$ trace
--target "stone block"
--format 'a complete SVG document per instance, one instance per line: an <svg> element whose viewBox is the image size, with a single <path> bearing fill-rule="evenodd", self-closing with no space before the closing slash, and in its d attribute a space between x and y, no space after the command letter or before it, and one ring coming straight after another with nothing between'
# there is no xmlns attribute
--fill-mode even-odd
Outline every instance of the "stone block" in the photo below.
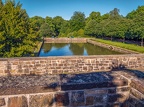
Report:
<svg viewBox="0 0 144 107"><path fill-rule="evenodd" d="M134 106L137 107L144 107L144 103L140 102L139 102Z"/></svg>
<svg viewBox="0 0 144 107"><path fill-rule="evenodd" d="M74 106L84 106L85 105L84 92L82 91L78 91L76 92L72 92L71 95L71 105Z"/></svg>
<svg viewBox="0 0 144 107"><path fill-rule="evenodd" d="M85 93L86 95L90 95L103 94L107 94L107 89L98 89L94 90L86 90Z"/></svg>
<svg viewBox="0 0 144 107"><path fill-rule="evenodd" d="M107 104L106 107L121 107L119 103L110 103L112 104Z"/></svg>
<svg viewBox="0 0 144 107"><path fill-rule="evenodd" d="M96 95L94 98L94 103L97 104L102 104L107 102L107 97L108 99L107 95Z"/></svg>
<svg viewBox="0 0 144 107"><path fill-rule="evenodd" d="M50 95L34 95L30 96L30 107L50 107L54 105L54 99L52 94L48 94Z"/></svg>
<svg viewBox="0 0 144 107"><path fill-rule="evenodd" d="M67 92L65 93L57 93L55 96L56 106L59 106L57 107L62 106L68 106L69 104L69 96Z"/></svg>
<svg viewBox="0 0 144 107"><path fill-rule="evenodd" d="M144 102L142 102L134 97L135 96L130 95L129 99L128 100L129 104L132 105L134 106L132 107L144 107Z"/></svg>
<svg viewBox="0 0 144 107"><path fill-rule="evenodd" d="M128 80L124 79L114 79L113 82L114 85L117 86L124 86L128 85Z"/></svg>
<svg viewBox="0 0 144 107"><path fill-rule="evenodd" d="M119 89L118 87L116 91L119 92L125 92L130 91L130 87L120 87Z"/></svg>
<svg viewBox="0 0 144 107"><path fill-rule="evenodd" d="M28 105L27 98L24 96L20 96L22 97L10 97L8 100L8 107L28 107Z"/></svg>
<svg viewBox="0 0 144 107"><path fill-rule="evenodd" d="M4 98L0 98L0 106L5 106L6 105L5 100Z"/></svg>
<svg viewBox="0 0 144 107"><path fill-rule="evenodd" d="M122 94L111 94L113 95L108 95L108 102L111 103L117 103L119 98L123 97L120 95Z"/></svg>
<svg viewBox="0 0 144 107"><path fill-rule="evenodd" d="M117 93L116 92L116 88L111 88L113 89L108 89L108 93L111 94Z"/></svg>
<svg viewBox="0 0 144 107"><path fill-rule="evenodd" d="M95 105L93 106L89 106L92 107L106 107L103 105Z"/></svg>
<svg viewBox="0 0 144 107"><path fill-rule="evenodd" d="M92 96L87 96L86 99L86 105L93 105L94 103L94 97Z"/></svg>
<svg viewBox="0 0 144 107"><path fill-rule="evenodd" d="M143 93L141 93L136 90L132 88L130 92L131 92L131 94L137 98L137 99L142 100L144 99L144 96L141 94Z"/></svg>
<svg viewBox="0 0 144 107"><path fill-rule="evenodd" d="M130 85L132 87L136 89L137 87L136 88L137 84L137 81L136 81L132 79Z"/></svg>

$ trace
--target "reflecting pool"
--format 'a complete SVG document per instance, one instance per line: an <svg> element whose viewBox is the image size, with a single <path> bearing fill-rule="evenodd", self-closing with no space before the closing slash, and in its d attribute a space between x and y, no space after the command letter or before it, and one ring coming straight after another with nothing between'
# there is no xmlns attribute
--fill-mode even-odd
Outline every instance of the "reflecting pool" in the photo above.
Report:
<svg viewBox="0 0 144 107"><path fill-rule="evenodd" d="M119 54L123 54L121 53L110 50L108 50L108 49L97 46L92 45L94 44L84 43L46 43L44 44L43 45L39 53L40 58L41 57L50 56L66 56L81 55L87 56L88 55L108 55Z"/></svg>

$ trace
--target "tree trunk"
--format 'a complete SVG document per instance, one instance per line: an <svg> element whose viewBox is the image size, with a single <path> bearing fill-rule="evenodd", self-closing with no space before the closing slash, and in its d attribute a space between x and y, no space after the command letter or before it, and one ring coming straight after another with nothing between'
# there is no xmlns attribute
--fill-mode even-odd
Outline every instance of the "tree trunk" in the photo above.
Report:
<svg viewBox="0 0 144 107"><path fill-rule="evenodd" d="M125 36L123 39L123 43L125 43Z"/></svg>
<svg viewBox="0 0 144 107"><path fill-rule="evenodd" d="M141 46L143 46L143 42L144 42L142 37L141 42Z"/></svg>
<svg viewBox="0 0 144 107"><path fill-rule="evenodd" d="M111 37L111 42L113 39L111 35Z"/></svg>

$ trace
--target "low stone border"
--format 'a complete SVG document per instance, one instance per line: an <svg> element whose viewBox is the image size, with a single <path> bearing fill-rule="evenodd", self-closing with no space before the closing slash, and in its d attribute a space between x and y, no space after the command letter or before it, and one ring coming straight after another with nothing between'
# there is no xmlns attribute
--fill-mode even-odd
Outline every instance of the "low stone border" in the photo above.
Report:
<svg viewBox="0 0 144 107"><path fill-rule="evenodd" d="M116 51L121 53L130 54L141 54L138 52L134 51L122 48L110 45L102 43L88 39L87 38L87 42L92 44L95 45L106 48L110 50Z"/></svg>

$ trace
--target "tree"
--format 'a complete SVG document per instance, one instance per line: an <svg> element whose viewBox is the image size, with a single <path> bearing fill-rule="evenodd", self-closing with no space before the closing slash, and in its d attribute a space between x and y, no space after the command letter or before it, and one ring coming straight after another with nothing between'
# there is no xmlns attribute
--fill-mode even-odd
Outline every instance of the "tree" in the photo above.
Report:
<svg viewBox="0 0 144 107"><path fill-rule="evenodd" d="M19 3L16 4L14 0L13 1L9 0L8 0L2 7L0 15L1 18L0 23L0 45L0 56L3 57L16 57L23 56L32 55L34 50L35 45L34 41L35 37L36 36L32 34L33 30L30 28L29 19L29 18L25 10L21 8L23 6Z"/></svg>
<svg viewBox="0 0 144 107"><path fill-rule="evenodd" d="M120 10L116 8L113 9L113 10L109 12L110 16L110 18L115 19L119 18L120 17L122 16L120 15L119 14Z"/></svg>
<svg viewBox="0 0 144 107"><path fill-rule="evenodd" d="M85 14L81 12L76 11L75 13L74 11L74 13L70 20L71 31L74 32L72 31L77 31L81 29L84 29L85 25Z"/></svg>
<svg viewBox="0 0 144 107"><path fill-rule="evenodd" d="M86 21L86 23L87 23L92 20L94 20L99 23L101 20L101 16L100 12L93 12L95 11L91 12L89 16Z"/></svg>
<svg viewBox="0 0 144 107"><path fill-rule="evenodd" d="M54 30L55 29L51 29L53 28L47 23L45 23L41 25L40 30L40 36L43 37L50 37L55 35Z"/></svg>
<svg viewBox="0 0 144 107"><path fill-rule="evenodd" d="M90 20L92 21L89 21L85 27L85 34L91 36L96 36L97 32L96 34L96 28L95 28L97 24L98 23L94 20Z"/></svg>
<svg viewBox="0 0 144 107"><path fill-rule="evenodd" d="M39 31L42 24L46 22L45 21L44 18L43 18L39 16L35 16L31 18L30 17L30 22L35 31L39 32L37 31Z"/></svg>
<svg viewBox="0 0 144 107"><path fill-rule="evenodd" d="M53 18L54 30L57 37L60 33L61 28L64 21L64 20L61 16L57 16Z"/></svg>
<svg viewBox="0 0 144 107"><path fill-rule="evenodd" d="M129 28L131 24L131 20L125 18L121 18L118 22L117 27L118 31L117 29L117 33L116 37L118 38L122 38L123 40L123 42L125 42L125 38L129 35L126 35L129 33L127 33Z"/></svg>
<svg viewBox="0 0 144 107"><path fill-rule="evenodd" d="M0 9L3 5L3 4L2 0L0 0Z"/></svg>
<svg viewBox="0 0 144 107"><path fill-rule="evenodd" d="M132 23L131 24L131 28L129 28L129 32L131 35L130 34L131 38L132 38L132 37L137 39L141 39L141 46L143 46L143 44L144 40L143 42L144 36L144 27L143 29L144 23L144 6L139 6L136 10L129 13L128 12L127 18L132 20L134 22Z"/></svg>

